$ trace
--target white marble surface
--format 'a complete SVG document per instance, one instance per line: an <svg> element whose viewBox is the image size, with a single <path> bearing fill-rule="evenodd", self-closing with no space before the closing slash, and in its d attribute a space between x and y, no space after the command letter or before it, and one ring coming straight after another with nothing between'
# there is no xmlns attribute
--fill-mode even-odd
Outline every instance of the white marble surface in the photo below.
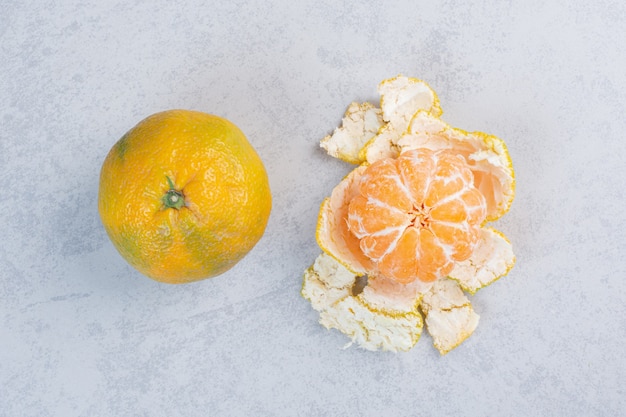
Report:
<svg viewBox="0 0 626 417"><path fill-rule="evenodd" d="M0 416L486 416L619 415L626 412L626 260L626 70L626 5L617 1L358 1L166 1L136 2L77 0L23 2L6 0L0 6L0 338ZM342 348L347 338L321 327L311 306L300 297L301 274L319 252L314 236L318 205L350 167L321 153L318 141L335 127L351 100L376 100L376 83L399 73L424 79L438 92L446 121L465 130L485 130L506 140L517 171L517 196L511 211L497 224L513 242L519 262L509 275L471 298L482 320L475 334L457 350L441 358L426 334L412 351L400 355ZM188 108L223 115L242 127L266 163L275 200L265 237L238 266L218 278L184 286L161 285L138 274L124 262L107 239L96 212L99 165L114 142L145 115L170 108Z"/></svg>

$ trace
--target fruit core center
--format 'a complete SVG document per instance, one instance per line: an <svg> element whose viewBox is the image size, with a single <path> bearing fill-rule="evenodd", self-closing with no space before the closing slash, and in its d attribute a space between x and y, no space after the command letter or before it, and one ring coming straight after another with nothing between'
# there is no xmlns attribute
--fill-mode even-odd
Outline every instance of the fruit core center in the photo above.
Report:
<svg viewBox="0 0 626 417"><path fill-rule="evenodd" d="M408 213L411 218L411 226L418 228L429 228L431 220L430 217L430 209L423 204L419 206L414 206L412 210Z"/></svg>

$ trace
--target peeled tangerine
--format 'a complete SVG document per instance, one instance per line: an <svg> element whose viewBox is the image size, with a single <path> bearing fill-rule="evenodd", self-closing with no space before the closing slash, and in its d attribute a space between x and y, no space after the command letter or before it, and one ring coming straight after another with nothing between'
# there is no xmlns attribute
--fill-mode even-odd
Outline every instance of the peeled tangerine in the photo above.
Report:
<svg viewBox="0 0 626 417"><path fill-rule="evenodd" d="M340 330L361 347L371 350L408 351L418 342L424 322L435 346L444 355L472 334L480 320L464 292L472 294L509 272L516 261L510 243L498 230L485 226L486 222L496 220L509 210L514 197L514 175L511 161L504 142L497 137L478 132L470 133L450 127L439 118L442 112L436 94L425 82L400 75L379 84L380 108L368 103L351 103L340 127L322 140L321 145L331 156L359 165L340 182L321 205L316 238L323 252L305 273L302 294L320 314L320 324Z"/></svg>

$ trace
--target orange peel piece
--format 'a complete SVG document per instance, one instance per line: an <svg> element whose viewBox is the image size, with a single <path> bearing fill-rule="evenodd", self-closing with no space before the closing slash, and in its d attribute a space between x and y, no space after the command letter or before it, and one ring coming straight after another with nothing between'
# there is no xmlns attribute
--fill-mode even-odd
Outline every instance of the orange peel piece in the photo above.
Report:
<svg viewBox="0 0 626 417"><path fill-rule="evenodd" d="M450 272L449 277L457 281L463 290L473 294L478 290L489 285L508 273L514 265L516 260L511 244L507 238L500 232L492 228L483 228L477 246L470 257L463 261L456 263L454 269Z"/></svg>
<svg viewBox="0 0 626 417"><path fill-rule="evenodd" d="M358 181L366 166L362 165L348 174L340 184L334 188L330 196L323 201L319 213L316 232L316 237L319 247L356 275L363 275L372 269L372 262L359 250L359 239L350 232L346 220L350 201L358 193Z"/></svg>
<svg viewBox="0 0 626 417"><path fill-rule="evenodd" d="M424 110L436 115L441 115L442 111L440 107L439 100L434 90L430 88L428 84L421 80L400 75L383 81L378 85L378 91L381 97L380 102L383 116L383 120L390 123L396 131L401 133L406 130L414 114L420 110Z"/></svg>
<svg viewBox="0 0 626 417"><path fill-rule="evenodd" d="M322 311L350 294L352 288L355 282L356 276L328 255L323 253L315 259L315 263L305 271L303 286L301 293L312 305L315 310Z"/></svg>
<svg viewBox="0 0 626 417"><path fill-rule="evenodd" d="M370 278L366 287L360 294L354 294L352 289L358 277L346 269L328 254L322 253L311 266L305 271L302 292L302 296L311 302L312 307L320 313L320 324L329 329L336 329L349 336L352 341L348 346L355 342L359 347L369 350L407 351L415 345L421 336L423 325L423 319L418 309L422 294L427 288L418 283L408 288L381 278Z"/></svg>
<svg viewBox="0 0 626 417"><path fill-rule="evenodd" d="M459 345L473 333L479 322L479 316L473 309L472 305L463 292L457 282L449 279L439 279L424 296L422 300L421 309L425 316L427 330L433 339L433 344L442 355L447 353Z"/></svg>
<svg viewBox="0 0 626 417"><path fill-rule="evenodd" d="M349 106L342 120L342 126L335 129L333 133L323 138L320 145L329 155L335 157L352 164L359 164L364 161L359 155L362 148L370 139L376 135L383 124L382 111L370 103L359 103L353 102Z"/></svg>
<svg viewBox="0 0 626 417"><path fill-rule="evenodd" d="M428 84L421 80L400 75L383 81L379 84L378 88L384 124L373 138L363 146L359 155L361 159L370 163L384 158L397 157L400 152L400 147L396 144L407 129L414 114L420 111L426 111L438 116L442 113L438 97Z"/></svg>

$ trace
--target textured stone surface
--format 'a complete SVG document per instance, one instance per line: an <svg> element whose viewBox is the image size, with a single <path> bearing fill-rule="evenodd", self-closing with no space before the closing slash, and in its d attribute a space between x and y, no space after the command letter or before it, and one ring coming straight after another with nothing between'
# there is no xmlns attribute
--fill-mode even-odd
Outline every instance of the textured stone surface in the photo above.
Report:
<svg viewBox="0 0 626 417"><path fill-rule="evenodd" d="M229 416L250 415L305 416L520 415L619 415L626 407L624 388L626 331L626 180L626 71L626 5L613 1L438 2L256 1L221 2L185 1L122 2L106 1L19 2L10 0L0 4L0 186L0 416ZM376 84L399 73L424 79L438 92L446 121L455 127L492 133L506 140L516 169L517 197L509 214L495 224L513 243L518 262L509 275L470 298L482 321L473 336L444 358L432 347L428 335L408 354L374 353L352 348L342 350L346 336L323 328L308 302L299 296L303 271L320 252L313 236L320 202L352 167L325 155L318 142L338 125L350 101L376 100ZM241 127L267 164L275 203L265 237L238 266L218 278L184 286L158 284L132 270L112 248L97 217L96 202L99 167L112 144L144 116L170 108L189 108L225 116Z"/></svg>

